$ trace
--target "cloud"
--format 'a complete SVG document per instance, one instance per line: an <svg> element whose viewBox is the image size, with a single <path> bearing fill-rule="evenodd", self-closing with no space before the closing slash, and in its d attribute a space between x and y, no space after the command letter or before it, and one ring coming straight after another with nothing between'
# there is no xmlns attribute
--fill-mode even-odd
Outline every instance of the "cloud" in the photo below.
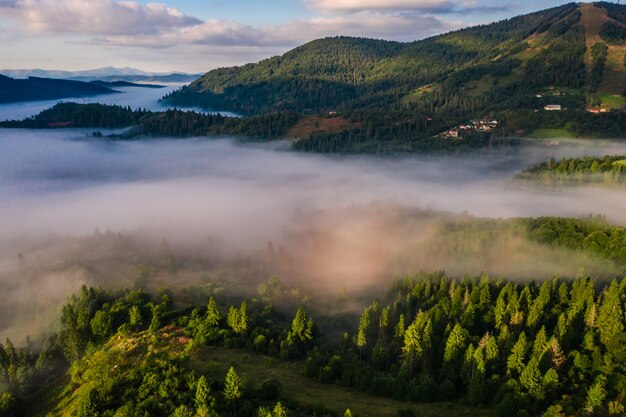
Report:
<svg viewBox="0 0 626 417"><path fill-rule="evenodd" d="M16 8L18 3L18 0L0 0L0 9L3 8Z"/></svg>
<svg viewBox="0 0 626 417"><path fill-rule="evenodd" d="M345 15L314 17L310 19L294 20L279 24L255 27L231 21L211 20L198 25L176 29L156 35L135 36L123 35L106 36L101 42L119 45L152 47L159 48L180 45L205 45L224 47L254 48L263 47L291 47L318 38L342 35L381 38L406 41L420 38L456 28L434 16L424 16L414 13L384 13L377 11L363 11Z"/></svg>
<svg viewBox="0 0 626 417"><path fill-rule="evenodd" d="M490 9L482 5L476 0L448 1L450 0L307 0L306 2L311 8L329 11L355 11L376 10L399 11L422 11L434 13L450 13L462 11L472 11ZM501 6L496 9L502 9L507 8Z"/></svg>
<svg viewBox="0 0 626 417"><path fill-rule="evenodd" d="M28 31L50 33L74 33L92 35L144 35L157 34L177 28L182 28L202 24L201 20L184 14L178 10L159 3L142 4L132 1L94 0L0 0L0 8L4 8L8 15L21 23Z"/></svg>
<svg viewBox="0 0 626 417"><path fill-rule="evenodd" d="M30 34L71 34L89 37L87 43L158 48L186 45L200 45L221 48L230 47L244 49L248 48L289 47L321 37L341 35L371 37L398 40L413 40L454 28L435 16L422 14L414 10L406 11L374 10L355 10L350 13L327 13L307 19L300 19L274 24L255 26L228 20L211 19L203 21L160 3L141 4L133 1L93 0L0 0L0 8L5 15L17 22ZM445 0L426 0L432 6L441 5ZM406 0L395 0L396 5L413 2ZM343 6L348 7L351 3L346 0ZM387 6L392 6L395 2L389 1ZM378 4L372 1L363 4ZM320 4L327 4L322 0Z"/></svg>

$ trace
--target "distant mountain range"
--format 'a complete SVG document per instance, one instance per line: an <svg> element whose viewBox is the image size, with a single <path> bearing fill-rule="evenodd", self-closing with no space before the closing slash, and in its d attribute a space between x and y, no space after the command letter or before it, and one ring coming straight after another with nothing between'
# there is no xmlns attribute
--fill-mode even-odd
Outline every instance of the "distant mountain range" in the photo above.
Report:
<svg viewBox="0 0 626 417"><path fill-rule="evenodd" d="M175 73L155 73L142 71L134 68L124 67L126 68L104 67L95 69L82 71L44 70L40 69L27 69L9 70L11 69L0 70L0 74L13 78L20 79L31 77L62 79L81 81L92 81L96 80L105 81L150 82L173 83L181 83L190 82L198 78L202 74Z"/></svg>
<svg viewBox="0 0 626 417"><path fill-rule="evenodd" d="M0 75L0 103L6 103L67 98L84 97L116 93L118 92L105 86L79 81L32 77L25 79L16 79Z"/></svg>

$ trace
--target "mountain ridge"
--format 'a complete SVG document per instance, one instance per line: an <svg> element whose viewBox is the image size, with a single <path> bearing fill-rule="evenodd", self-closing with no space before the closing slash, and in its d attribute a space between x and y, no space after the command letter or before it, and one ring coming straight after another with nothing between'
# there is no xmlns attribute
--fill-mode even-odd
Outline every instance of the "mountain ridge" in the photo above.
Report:
<svg viewBox="0 0 626 417"><path fill-rule="evenodd" d="M116 90L103 86L80 81L34 77L30 77L27 79L15 79L0 74L0 103L6 103L67 98L91 96L119 93Z"/></svg>
<svg viewBox="0 0 626 417"><path fill-rule="evenodd" d="M612 27L624 28L624 6L606 2L572 3L485 25L475 26L413 42L399 42L361 38L337 37L314 40L279 56L236 67L221 68L210 71L197 80L164 98L169 104L224 109L245 114L259 114L277 111L293 111L311 115L337 111L357 119L356 112L417 110L425 119L432 119L443 130L470 118L505 110L536 110L552 104L579 111L594 109L601 111L620 110L625 106L626 66L626 38ZM549 89L557 89L559 96L545 94Z"/></svg>

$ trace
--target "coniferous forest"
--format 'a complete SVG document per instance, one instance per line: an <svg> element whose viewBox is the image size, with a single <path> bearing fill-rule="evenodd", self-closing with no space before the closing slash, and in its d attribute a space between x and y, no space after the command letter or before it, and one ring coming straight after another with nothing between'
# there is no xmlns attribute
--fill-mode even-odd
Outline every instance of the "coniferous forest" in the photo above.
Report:
<svg viewBox="0 0 626 417"><path fill-rule="evenodd" d="M626 417L626 236L623 187L626 181L626 6L610 2L574 3L410 42L338 36L311 41L282 55L239 66L218 68L161 98L162 112L122 105L59 103L24 120L0 120L0 176L0 330L10 336L0 340L0 417ZM23 84L24 92L42 100L65 96L40 88L43 79L16 80L0 76L0 95ZM55 80L64 88L108 90L98 84ZM182 14L181 27L203 23ZM117 6L141 8L143 3L113 1Z"/></svg>

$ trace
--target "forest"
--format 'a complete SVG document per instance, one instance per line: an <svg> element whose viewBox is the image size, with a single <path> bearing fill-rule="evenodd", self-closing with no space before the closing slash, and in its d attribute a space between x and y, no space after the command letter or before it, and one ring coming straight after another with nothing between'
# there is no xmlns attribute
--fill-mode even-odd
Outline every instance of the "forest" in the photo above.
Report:
<svg viewBox="0 0 626 417"><path fill-rule="evenodd" d="M437 137L443 126L450 126L452 118L469 119L472 107L466 108L458 101L446 102L442 97L441 112L430 118L428 111L421 110L419 102L405 108L391 107L384 111L377 109L368 109L339 114L335 116L321 115L321 118L348 121L350 126L338 131L323 131L308 133L304 139L290 136L291 128L308 117L294 112L276 112L258 116L238 117L226 117L219 114L204 114L193 111L173 110L154 112L115 105L60 103L31 118L20 121L0 122L0 128L59 128L127 129L122 132L108 133L106 137L113 140L147 137L181 137L234 135L264 141L291 139L292 150L325 153L374 153L413 152L429 154L461 153L490 146L506 148L519 146L512 137L524 136L538 129L566 129L577 137L607 137L620 138L626 135L626 113L617 111L598 114L593 114L586 111L537 112L530 110L493 110L491 118L499 120L499 127L491 132L477 132L462 140ZM94 136L104 136L97 129Z"/></svg>
<svg viewBox="0 0 626 417"><path fill-rule="evenodd" d="M529 168L521 174L522 178L538 179L546 183L569 184L577 185L587 183L622 184L626 178L626 156L612 156L608 155L604 157L563 158L557 161L553 158L549 161Z"/></svg>
<svg viewBox="0 0 626 417"><path fill-rule="evenodd" d="M598 102L598 92L623 97L625 81L623 70L614 68L614 59L609 59L608 45L622 44L624 5L597 1L588 7L572 3L535 13L408 43L341 37L320 39L301 46L283 55L238 67L221 68L209 72L193 83L169 94L162 100L172 105L187 105L232 110L246 115L282 111L310 114L339 113L361 127L337 132L320 132L309 135L293 146L298 150L352 153L397 150L425 151L458 150L479 146L486 142L479 135L473 143L454 142L432 143L433 136L471 119L479 119L488 115L504 122L503 134L527 135L542 129L563 129L575 137L624 137L623 106L605 108L608 114L589 116L586 112L591 102ZM582 15L590 12L591 6L607 17L601 31L602 39L587 48L589 29ZM550 104L559 104L566 110L557 116L544 114L543 107ZM543 95L546 89L556 90L559 94ZM527 118L528 126L521 126Z"/></svg>
<svg viewBox="0 0 626 417"><path fill-rule="evenodd" d="M375 295L360 292L346 293L337 298L285 284L276 274L248 286L243 292L230 280L173 290L148 286L157 264L140 264L130 287L111 289L84 286L61 307L57 325L41 339L28 339L22 347L7 339L0 346L0 416L8 416L346 416L371 415L358 399L386 403L382 416L517 416L624 415L626 388L626 280L606 277L544 277L538 280L515 280L484 275L457 275L435 272L398 276ZM623 266L626 259L626 230L597 219L535 218L503 221L460 218L444 221L442 234L460 233L478 241L520 229L538 244L571 250L577 257L596 256ZM340 394L341 403L315 402L305 398L295 380L319 392ZM160 263L173 283L187 260L170 254ZM339 311L327 306L338 303L360 306Z"/></svg>
<svg viewBox="0 0 626 417"><path fill-rule="evenodd" d="M626 112L623 105L626 81L622 52L625 6L606 2L583 5L572 3L486 25L476 26L418 41L405 43L361 38L337 37L315 40L282 55L242 66L217 69L161 99L169 105L233 111L244 116L236 119L178 110L152 113L137 109L65 103L22 122L2 122L3 127L86 127L100 129L134 127L123 134L124 138L165 136L178 137L228 135L249 136L258 139L294 139L292 149L325 153L382 153L391 152L456 153L501 143L501 138L531 136L547 129L565 132L566 136L593 138L599 137L622 139L626 137ZM454 141L438 135L470 120L489 118L499 121L499 128L489 133L481 132ZM292 136L292 128L307 118L325 118L334 114L342 128L301 130L300 136ZM603 18L599 38L590 32L588 20ZM561 105L562 111L550 112L543 110L548 105ZM588 45L589 35L596 39Z"/></svg>

